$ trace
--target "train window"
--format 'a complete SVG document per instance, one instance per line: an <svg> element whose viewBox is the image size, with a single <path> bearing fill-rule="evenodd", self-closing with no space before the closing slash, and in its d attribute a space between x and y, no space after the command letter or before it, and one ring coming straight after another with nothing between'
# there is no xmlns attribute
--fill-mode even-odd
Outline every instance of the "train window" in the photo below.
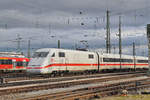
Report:
<svg viewBox="0 0 150 100"><path fill-rule="evenodd" d="M2 64L2 60L0 60L0 64Z"/></svg>
<svg viewBox="0 0 150 100"><path fill-rule="evenodd" d="M27 66L27 62L25 61L23 61L23 66L26 67Z"/></svg>
<svg viewBox="0 0 150 100"><path fill-rule="evenodd" d="M94 57L94 55L93 54L89 54L88 57L89 59L93 59Z"/></svg>
<svg viewBox="0 0 150 100"><path fill-rule="evenodd" d="M39 57L38 56L38 52L35 52L32 57L33 58Z"/></svg>
<svg viewBox="0 0 150 100"><path fill-rule="evenodd" d="M1 60L1 63L2 65L5 64L4 60Z"/></svg>
<svg viewBox="0 0 150 100"><path fill-rule="evenodd" d="M103 58L103 61L106 62L110 62L110 58Z"/></svg>
<svg viewBox="0 0 150 100"><path fill-rule="evenodd" d="M65 53L63 52L59 52L59 57L65 57Z"/></svg>
<svg viewBox="0 0 150 100"><path fill-rule="evenodd" d="M51 57L55 57L55 53L53 53Z"/></svg>
<svg viewBox="0 0 150 100"><path fill-rule="evenodd" d="M124 62L133 62L133 60L131 59L121 59L121 60L118 58L103 58L103 61L106 62L121 62L119 61Z"/></svg>
<svg viewBox="0 0 150 100"><path fill-rule="evenodd" d="M40 57L46 57L47 56L49 52L35 52L33 56L33 58Z"/></svg>
<svg viewBox="0 0 150 100"><path fill-rule="evenodd" d="M7 64L12 64L12 60L0 60L0 64L4 64L2 65L6 64L9 65Z"/></svg>
<svg viewBox="0 0 150 100"><path fill-rule="evenodd" d="M120 62L120 59L119 58L115 58L114 62Z"/></svg>
<svg viewBox="0 0 150 100"><path fill-rule="evenodd" d="M137 60L138 63L148 63L148 60Z"/></svg>
<svg viewBox="0 0 150 100"><path fill-rule="evenodd" d="M110 58L103 58L103 61L106 62L118 62L119 60L120 59Z"/></svg>
<svg viewBox="0 0 150 100"><path fill-rule="evenodd" d="M2 60L2 64L6 64L6 60Z"/></svg>
<svg viewBox="0 0 150 100"><path fill-rule="evenodd" d="M12 64L12 60L7 60L8 65L9 64Z"/></svg>
<svg viewBox="0 0 150 100"><path fill-rule="evenodd" d="M20 61L19 63L18 61L16 66L23 66L23 62Z"/></svg>
<svg viewBox="0 0 150 100"><path fill-rule="evenodd" d="M26 66L28 66L28 63L30 62L26 62Z"/></svg>
<svg viewBox="0 0 150 100"><path fill-rule="evenodd" d="M121 62L133 62L133 60L131 59L121 59Z"/></svg>

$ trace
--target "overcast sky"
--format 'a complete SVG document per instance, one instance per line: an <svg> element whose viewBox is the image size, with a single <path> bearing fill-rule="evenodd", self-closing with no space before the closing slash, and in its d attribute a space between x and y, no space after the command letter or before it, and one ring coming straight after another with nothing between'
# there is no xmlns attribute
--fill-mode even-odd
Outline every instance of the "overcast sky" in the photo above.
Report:
<svg viewBox="0 0 150 100"><path fill-rule="evenodd" d="M21 39L21 48L23 52L27 51L28 40L31 39L31 47L33 51L39 48L46 48L57 47L57 41L60 40L62 48L75 48L75 46L82 48L85 48L87 44L89 49L99 49L105 53L106 23L106 10L108 9L110 12L110 21L111 35L112 53L118 53L118 36L115 34L118 34L118 19L121 14L122 18L122 32L123 54L132 54L132 43L135 42L136 46L136 51L137 55L147 55L147 45L146 30L146 26L150 21L150 0L0 0L0 35L1 33L0 40L0 51L15 51L17 47L17 42L16 41L18 34ZM81 41L86 39L87 43L81 43Z"/></svg>

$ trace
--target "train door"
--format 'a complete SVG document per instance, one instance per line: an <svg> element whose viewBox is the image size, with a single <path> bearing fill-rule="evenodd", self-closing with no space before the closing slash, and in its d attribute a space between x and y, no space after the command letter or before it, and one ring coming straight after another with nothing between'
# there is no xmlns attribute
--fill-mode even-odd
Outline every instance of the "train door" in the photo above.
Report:
<svg viewBox="0 0 150 100"><path fill-rule="evenodd" d="M97 64L97 70L99 73L100 69L100 58L98 52L96 52L97 58L96 57L97 62L96 60Z"/></svg>
<svg viewBox="0 0 150 100"><path fill-rule="evenodd" d="M24 68L28 65L27 64L26 60L23 60L23 66Z"/></svg>
<svg viewBox="0 0 150 100"><path fill-rule="evenodd" d="M13 59L12 61L13 69L17 69L16 68L17 63L16 60Z"/></svg>
<svg viewBox="0 0 150 100"><path fill-rule="evenodd" d="M93 54L88 54L89 63L92 65L87 69L90 70L97 70L97 67L93 65L97 62L95 59L95 55Z"/></svg>
<svg viewBox="0 0 150 100"><path fill-rule="evenodd" d="M68 69L67 66L68 68L67 64L69 63L69 61L66 57L65 60L65 68L66 66L65 70L67 73Z"/></svg>
<svg viewBox="0 0 150 100"><path fill-rule="evenodd" d="M58 54L59 58L59 62L60 64L58 69L59 71L64 70L65 70L66 66L65 62L66 64L65 57L65 52L59 52Z"/></svg>

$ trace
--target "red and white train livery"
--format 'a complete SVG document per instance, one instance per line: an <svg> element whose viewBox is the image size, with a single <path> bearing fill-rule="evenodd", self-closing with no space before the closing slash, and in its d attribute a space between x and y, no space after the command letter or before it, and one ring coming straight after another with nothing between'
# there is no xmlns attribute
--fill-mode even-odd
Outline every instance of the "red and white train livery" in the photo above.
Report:
<svg viewBox="0 0 150 100"><path fill-rule="evenodd" d="M35 52L32 59L31 59L27 68L27 72L29 73L42 74L54 73L61 72L66 72L91 71L95 71L110 70L120 69L120 60L121 62L121 68L124 69L135 69L133 68L140 69L147 69L148 67L148 57L144 57L136 56L135 57L127 55L122 55L121 60L120 57L118 54L106 54L98 52L81 51L77 50L58 49L52 48L42 48L44 49L40 49Z"/></svg>
<svg viewBox="0 0 150 100"><path fill-rule="evenodd" d="M19 53L11 52L0 52L0 71L3 72L12 71L10 72L15 71L22 71L26 70L27 65L29 61L29 59L27 58L25 58L25 56Z"/></svg>

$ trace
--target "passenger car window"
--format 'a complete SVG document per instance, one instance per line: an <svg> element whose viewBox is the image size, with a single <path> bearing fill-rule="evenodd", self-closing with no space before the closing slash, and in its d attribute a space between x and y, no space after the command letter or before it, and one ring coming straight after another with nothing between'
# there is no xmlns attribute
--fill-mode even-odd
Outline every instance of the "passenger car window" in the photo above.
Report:
<svg viewBox="0 0 150 100"><path fill-rule="evenodd" d="M88 55L89 59L93 59L94 57L94 55L92 54L90 54Z"/></svg>
<svg viewBox="0 0 150 100"><path fill-rule="evenodd" d="M137 60L138 63L148 63L148 60Z"/></svg>
<svg viewBox="0 0 150 100"><path fill-rule="evenodd" d="M65 53L63 52L59 52L59 57L65 57Z"/></svg>
<svg viewBox="0 0 150 100"><path fill-rule="evenodd" d="M124 62L133 62L133 60L131 59L125 59L113 58L103 58L103 61L106 62L121 62L119 61Z"/></svg>
<svg viewBox="0 0 150 100"><path fill-rule="evenodd" d="M47 56L49 52L35 52L33 56L33 58L40 57L46 57Z"/></svg>
<svg viewBox="0 0 150 100"><path fill-rule="evenodd" d="M16 66L23 66L23 62L19 61L19 63L18 61Z"/></svg>
<svg viewBox="0 0 150 100"><path fill-rule="evenodd" d="M0 60L0 64L8 64L6 65L12 64L12 60Z"/></svg>
<svg viewBox="0 0 150 100"><path fill-rule="evenodd" d="M51 57L55 57L55 53L53 53Z"/></svg>

